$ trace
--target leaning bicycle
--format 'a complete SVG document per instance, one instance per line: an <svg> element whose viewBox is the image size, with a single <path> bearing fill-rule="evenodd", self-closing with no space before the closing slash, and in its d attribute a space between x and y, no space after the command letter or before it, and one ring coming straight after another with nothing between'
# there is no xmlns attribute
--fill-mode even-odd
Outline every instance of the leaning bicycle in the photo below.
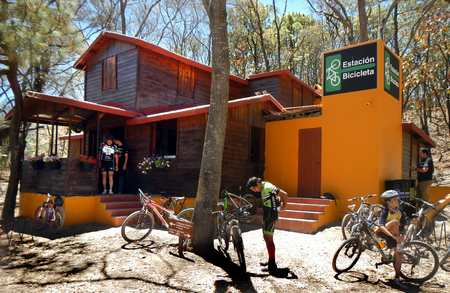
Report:
<svg viewBox="0 0 450 293"><path fill-rule="evenodd" d="M344 241L339 247L335 253L332 262L332 266L334 271L339 274L348 271L354 267L365 250L370 250L381 254L381 262L376 264L376 268L381 265L393 264L395 260L391 252L385 248L386 243L375 235L373 228L378 225L373 222L369 222L365 217L358 217L358 221L352 228L352 237ZM437 254L431 246L421 241L414 240L412 241L406 241L401 244L398 249L398 254L401 258L400 276L406 280L418 282L424 282L432 278L436 273L439 267L439 259Z"/></svg>
<svg viewBox="0 0 450 293"><path fill-rule="evenodd" d="M123 223L121 229L121 234L124 240L128 242L143 241L151 232L155 223L155 217L157 218L162 226L167 229L169 228L169 218L176 216L177 218L184 219L191 222L192 220L194 209L192 208L186 208L177 213L172 209L159 204L154 200L153 200L151 195L146 194L140 189L138 189L138 195L142 205L141 210L134 212L127 217ZM183 196L175 199L179 201L184 201Z"/></svg>
<svg viewBox="0 0 450 293"><path fill-rule="evenodd" d="M57 207L54 202L50 193L48 193L46 198L42 205L37 208L34 214L34 221L38 228L46 228L44 227L56 228L58 229L62 227L64 223L64 216L62 210L61 212L62 207Z"/></svg>

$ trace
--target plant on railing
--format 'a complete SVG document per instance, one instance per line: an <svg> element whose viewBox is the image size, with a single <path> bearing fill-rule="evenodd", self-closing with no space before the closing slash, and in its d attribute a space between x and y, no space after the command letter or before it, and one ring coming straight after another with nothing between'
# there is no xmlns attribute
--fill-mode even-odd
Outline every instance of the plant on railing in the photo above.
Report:
<svg viewBox="0 0 450 293"><path fill-rule="evenodd" d="M151 170L156 169L165 169L170 168L170 160L166 159L164 156L152 155L153 156L144 157L137 165L138 170L143 174L149 174Z"/></svg>
<svg viewBox="0 0 450 293"><path fill-rule="evenodd" d="M44 158L44 160L45 164L51 169L56 170L61 168L62 164L61 159L56 155L50 155Z"/></svg>
<svg viewBox="0 0 450 293"><path fill-rule="evenodd" d="M29 158L30 163L34 170L40 170L44 168L45 164L43 158L44 158L44 154L42 154L37 156Z"/></svg>
<svg viewBox="0 0 450 293"><path fill-rule="evenodd" d="M79 163L80 169L86 171L90 171L94 168L96 164L96 160L95 157L92 157L84 155L80 155L79 159Z"/></svg>

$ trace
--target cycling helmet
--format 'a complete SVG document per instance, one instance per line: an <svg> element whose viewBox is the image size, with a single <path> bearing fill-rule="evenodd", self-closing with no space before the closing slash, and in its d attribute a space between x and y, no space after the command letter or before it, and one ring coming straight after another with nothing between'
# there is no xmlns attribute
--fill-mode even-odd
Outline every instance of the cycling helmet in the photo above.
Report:
<svg viewBox="0 0 450 293"><path fill-rule="evenodd" d="M246 186L250 189L250 188L254 187L259 183L261 182L261 179L257 177L251 177L247 182Z"/></svg>
<svg viewBox="0 0 450 293"><path fill-rule="evenodd" d="M381 198L385 200L389 200L396 197L399 197L399 193L395 190L388 190L386 191L381 194Z"/></svg>

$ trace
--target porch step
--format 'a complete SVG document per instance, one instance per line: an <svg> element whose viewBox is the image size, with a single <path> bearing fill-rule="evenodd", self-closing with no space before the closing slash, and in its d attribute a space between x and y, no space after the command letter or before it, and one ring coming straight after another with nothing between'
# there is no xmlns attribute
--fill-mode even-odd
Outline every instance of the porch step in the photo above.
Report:
<svg viewBox="0 0 450 293"><path fill-rule="evenodd" d="M102 203L111 202L117 202L130 201L134 201L139 202L139 198L137 195L133 194L116 194L114 195L107 195L101 196L101 201Z"/></svg>
<svg viewBox="0 0 450 293"><path fill-rule="evenodd" d="M140 210L140 207L136 208L130 208L120 209L122 208L114 209L107 209L107 210L113 217L118 216L127 216L134 212L135 211Z"/></svg>
<svg viewBox="0 0 450 293"><path fill-rule="evenodd" d="M310 234L315 232L325 225L332 221L336 215L336 209L335 202L332 200L316 198L296 197L288 197L286 208L280 211L276 227L279 229Z"/></svg>
<svg viewBox="0 0 450 293"><path fill-rule="evenodd" d="M127 217L129 215L135 211L140 210L141 206L141 203L138 196L134 194L115 194L113 195L109 195L101 196L100 202L102 203L104 210L104 214L107 219L106 221L111 225L115 227L121 226L124 221Z"/></svg>

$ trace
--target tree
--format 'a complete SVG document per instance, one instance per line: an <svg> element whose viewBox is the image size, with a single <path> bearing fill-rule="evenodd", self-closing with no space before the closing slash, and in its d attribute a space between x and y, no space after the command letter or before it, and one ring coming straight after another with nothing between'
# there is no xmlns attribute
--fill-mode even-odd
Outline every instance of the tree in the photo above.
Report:
<svg viewBox="0 0 450 293"><path fill-rule="evenodd" d="M214 229L212 212L216 206L220 191L222 170L222 162L227 121L229 90L229 73L230 67L227 28L226 0L203 0L204 7L208 14L210 31L212 40L212 76L210 106L205 136L195 207L194 218L194 230L193 241L194 249L200 253L205 254L211 251L213 247Z"/></svg>
<svg viewBox="0 0 450 293"><path fill-rule="evenodd" d="M21 174L25 143L27 124L23 122L23 91L30 90L42 91L47 83L49 72L60 65L62 56L75 51L78 38L76 33L71 24L72 13L75 9L69 2L36 0L32 1L19 0L12 2L2 0L0 14L0 75L6 76L10 90L14 97L14 110L10 125L9 141L10 145L10 175L1 219L8 221L13 220L17 193Z"/></svg>

